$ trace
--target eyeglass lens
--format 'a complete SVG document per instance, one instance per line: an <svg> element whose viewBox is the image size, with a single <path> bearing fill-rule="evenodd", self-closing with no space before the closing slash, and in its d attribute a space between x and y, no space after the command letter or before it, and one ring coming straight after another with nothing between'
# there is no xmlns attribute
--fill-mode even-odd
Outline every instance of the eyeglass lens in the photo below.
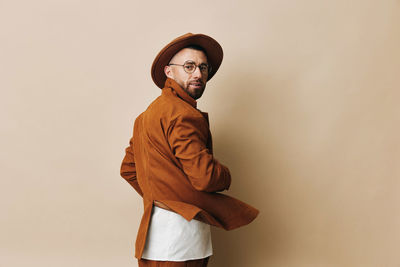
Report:
<svg viewBox="0 0 400 267"><path fill-rule="evenodd" d="M193 73L194 72L196 68L196 64L193 62L192 62L188 61L190 62L185 62L183 68L184 66L185 71L189 73ZM198 66L201 72L204 73L209 73L209 66L207 64L203 63Z"/></svg>

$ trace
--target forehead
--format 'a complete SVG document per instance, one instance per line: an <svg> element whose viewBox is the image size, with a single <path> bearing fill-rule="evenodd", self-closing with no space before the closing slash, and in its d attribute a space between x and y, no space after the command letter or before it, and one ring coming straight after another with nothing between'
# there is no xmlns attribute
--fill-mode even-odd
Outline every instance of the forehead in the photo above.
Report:
<svg viewBox="0 0 400 267"><path fill-rule="evenodd" d="M184 63L184 62L189 60L193 61L198 64L205 63L207 63L207 58L204 52L202 51L197 50L189 48L183 48L175 54L171 60L171 62L174 62L179 61L179 63Z"/></svg>

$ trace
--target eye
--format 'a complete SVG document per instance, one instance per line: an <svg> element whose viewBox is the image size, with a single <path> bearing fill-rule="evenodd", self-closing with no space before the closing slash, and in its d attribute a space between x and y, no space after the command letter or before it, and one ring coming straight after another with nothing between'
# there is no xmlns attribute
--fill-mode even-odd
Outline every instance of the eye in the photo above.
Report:
<svg viewBox="0 0 400 267"><path fill-rule="evenodd" d="M195 66L193 63L186 63L184 66L184 68L188 71L190 71L194 70Z"/></svg>
<svg viewBox="0 0 400 267"><path fill-rule="evenodd" d="M199 65L200 70L204 72L206 72L208 69L208 65L206 64L203 64Z"/></svg>

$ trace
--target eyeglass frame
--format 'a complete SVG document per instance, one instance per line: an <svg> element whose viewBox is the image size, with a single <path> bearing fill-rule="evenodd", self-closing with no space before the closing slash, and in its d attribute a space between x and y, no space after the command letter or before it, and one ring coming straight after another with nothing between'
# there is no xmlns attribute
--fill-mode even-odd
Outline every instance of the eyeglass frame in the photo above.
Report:
<svg viewBox="0 0 400 267"><path fill-rule="evenodd" d="M210 64L206 63L202 63L198 65L193 61L192 60L188 60L183 63L185 64L181 64L169 63L168 66L174 65L178 66L182 66L185 72L189 74L190 74L194 73L199 66L204 65L202 66L206 65L208 69L207 74L208 76L211 73L212 67ZM194 64L195 66L194 70L192 72L188 72L185 68L184 66L189 63ZM199 67L201 73L203 73Z"/></svg>

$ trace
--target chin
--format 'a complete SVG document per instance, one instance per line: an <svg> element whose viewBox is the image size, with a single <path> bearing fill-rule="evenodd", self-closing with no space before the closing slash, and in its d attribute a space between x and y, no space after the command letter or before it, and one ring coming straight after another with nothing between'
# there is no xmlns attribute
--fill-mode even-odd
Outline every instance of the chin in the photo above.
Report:
<svg viewBox="0 0 400 267"><path fill-rule="evenodd" d="M202 95L204 91L204 87L203 89L193 90L187 89L185 90L188 94L190 96L194 99L196 100L200 98Z"/></svg>
<svg viewBox="0 0 400 267"><path fill-rule="evenodd" d="M203 94L204 91L196 93L194 93L190 94L192 98L194 98L196 100L200 98Z"/></svg>

